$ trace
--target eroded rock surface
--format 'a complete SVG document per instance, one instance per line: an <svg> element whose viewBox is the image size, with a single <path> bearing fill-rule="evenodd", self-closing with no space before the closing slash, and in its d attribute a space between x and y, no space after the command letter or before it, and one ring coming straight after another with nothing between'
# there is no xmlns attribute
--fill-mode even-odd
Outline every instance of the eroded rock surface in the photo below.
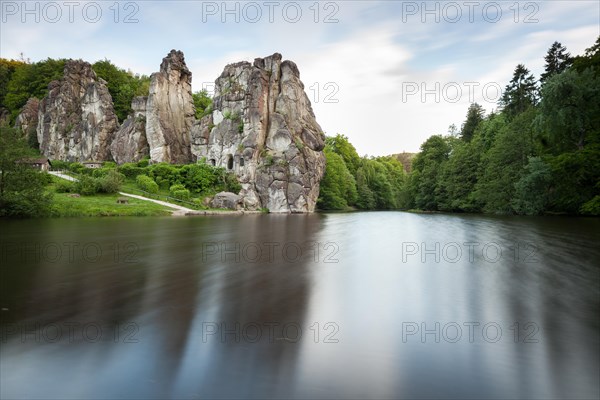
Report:
<svg viewBox="0 0 600 400"><path fill-rule="evenodd" d="M15 124L15 128L21 130L24 135L36 134L36 131L38 123L38 119L39 105L40 101L36 98L32 97L27 102L16 119Z"/></svg>
<svg viewBox="0 0 600 400"><path fill-rule="evenodd" d="M149 144L151 160L155 162L188 163L192 161L190 142L191 129L194 122L195 109L193 104L191 84L192 74L186 66L183 53L179 51L172 50L163 60L159 72L152 74L150 88L146 110L146 136Z"/></svg>
<svg viewBox="0 0 600 400"><path fill-rule="evenodd" d="M313 212L319 192L319 185L325 169L324 144L324 135L316 119L300 78L297 66L292 61L282 61L281 55L277 53L269 57L256 59L253 64L243 62L227 65L216 83L213 112L194 125L192 131L192 152L197 159L204 158L211 164L223 167L236 173L242 185L241 195L244 207L253 211L264 206L272 212Z"/></svg>
<svg viewBox="0 0 600 400"><path fill-rule="evenodd" d="M92 161L111 160L110 145L118 128L118 121L114 111L112 100L105 82L97 77L90 64L80 60L70 60L65 65L63 79L51 82L49 86L49 94L39 103L37 135L41 153L51 159L57 159L71 161Z"/></svg>
<svg viewBox="0 0 600 400"><path fill-rule="evenodd" d="M149 147L146 135L146 109L147 97L133 97L132 104L132 113L123 123L120 128L116 133L114 140L111 145L111 153L114 160L119 164L130 162L137 162L145 157L149 156Z"/></svg>

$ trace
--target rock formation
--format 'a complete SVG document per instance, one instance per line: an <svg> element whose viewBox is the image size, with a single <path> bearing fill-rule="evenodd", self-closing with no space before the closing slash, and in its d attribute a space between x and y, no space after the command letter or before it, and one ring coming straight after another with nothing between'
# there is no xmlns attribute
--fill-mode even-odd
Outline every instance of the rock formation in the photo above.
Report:
<svg viewBox="0 0 600 400"><path fill-rule="evenodd" d="M189 163L192 159L190 144L190 132L194 122L195 108L193 103L191 85L191 73L185 64L183 52L172 50L163 60L160 68L160 72L152 74L149 94L146 107L146 135L150 150L150 155L153 162Z"/></svg>
<svg viewBox="0 0 600 400"><path fill-rule="evenodd" d="M281 55L277 53L263 59L256 59L253 64L243 62L227 65L216 83L212 114L205 117L192 127L192 152L197 159L204 158L211 164L224 167L237 175L243 188L240 193L245 209L267 208L272 212L310 212L314 210L319 191L319 184L325 170L325 158L322 152L324 145L324 135L316 120L299 75L298 67L291 61L281 61Z"/></svg>
<svg viewBox="0 0 600 400"><path fill-rule="evenodd" d="M51 82L49 86L49 94L39 103L37 134L40 150L45 156L54 159L73 161L82 161L91 160L98 161L110 159L110 145L118 126L118 121L113 108L112 98L107 89L106 82L98 78L89 63L79 60L70 60L65 65L63 79Z"/></svg>
<svg viewBox="0 0 600 400"><path fill-rule="evenodd" d="M146 135L146 111L147 97L133 97L132 104L132 114L125 120L116 134L110 148L113 160L120 164L130 162L136 162L149 155L149 147Z"/></svg>
<svg viewBox="0 0 600 400"><path fill-rule="evenodd" d="M22 109L15 122L15 128L21 130L24 135L36 134L36 131L38 123L38 119L39 105L40 101L36 98L30 98Z"/></svg>

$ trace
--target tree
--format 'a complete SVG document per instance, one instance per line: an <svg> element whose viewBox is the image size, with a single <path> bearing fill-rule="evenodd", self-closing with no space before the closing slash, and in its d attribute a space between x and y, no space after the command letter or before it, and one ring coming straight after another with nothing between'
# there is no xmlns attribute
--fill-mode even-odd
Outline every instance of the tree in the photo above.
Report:
<svg viewBox="0 0 600 400"><path fill-rule="evenodd" d="M421 146L421 151L415 158L413 162L413 178L410 183L410 190L414 199L414 203L415 207L425 210L438 210L438 199L436 196L436 190L439 178L443 165L448 159L451 149L448 138L445 138L439 135L434 135L427 139Z"/></svg>
<svg viewBox="0 0 600 400"><path fill-rule="evenodd" d="M334 152L340 155L343 159L347 167L351 174L355 176L361 160L354 146L350 143L348 138L344 135L338 134L335 137L326 137L326 146Z"/></svg>
<svg viewBox="0 0 600 400"><path fill-rule="evenodd" d="M515 184L525 172L524 166L528 163L528 157L533 155L533 135L532 122L535 112L534 108L519 115L509 123L503 126L497 134L494 143L490 149L482 158L482 167L481 174L475 187L475 196L483 205L483 211L495 213L510 213L514 211L511 205L511 201L515 196Z"/></svg>
<svg viewBox="0 0 600 400"><path fill-rule="evenodd" d="M212 110L212 100L209 96L207 90L202 90L192 94L194 104L195 108L195 118L200 119L204 116L209 114Z"/></svg>
<svg viewBox="0 0 600 400"><path fill-rule="evenodd" d="M9 82L4 100L4 104L11 114L11 122L14 122L21 109L32 96L41 99L48 93L48 86L50 82L61 79L63 75L64 67L66 60L62 59L56 60L49 58L46 60L31 64L23 64L16 68Z"/></svg>
<svg viewBox="0 0 600 400"><path fill-rule="evenodd" d="M555 41L549 49L545 58L546 63L545 66L545 72L541 76L540 82L543 84L546 80L555 75L563 72L572 64L573 60L570 54L566 51L567 49L560 42Z"/></svg>
<svg viewBox="0 0 600 400"><path fill-rule="evenodd" d="M121 123L132 111L131 107L132 99L137 96L147 96L149 91L150 78L145 75L135 75L131 72L117 67L108 59L95 62L92 67L97 76L107 82L107 87L112 98L114 111Z"/></svg>
<svg viewBox="0 0 600 400"><path fill-rule="evenodd" d="M600 76L596 75L592 69L587 69L581 72L571 69L561 74L550 77L542 89L542 98L539 108L539 115L536 121L536 127L540 133L547 141L549 146L558 153L575 149L581 150L590 139L598 138L600 134Z"/></svg>
<svg viewBox="0 0 600 400"><path fill-rule="evenodd" d="M0 217L39 217L48 215L52 199L51 194L45 192L45 186L48 182L48 175L33 168L27 164L20 162L24 159L36 155L28 146L26 141L17 130L6 127L0 127Z"/></svg>
<svg viewBox="0 0 600 400"><path fill-rule="evenodd" d="M543 212L546 208L549 201L549 193L552 180L551 168L539 157L529 157L528 164L524 167L525 171L519 180L515 183L515 197L510 204L518 214L537 215Z"/></svg>
<svg viewBox="0 0 600 400"><path fill-rule="evenodd" d="M329 210L342 210L355 203L357 196L355 179L349 171L342 157L327 147L324 151L327 161L325 175L321 182L320 188L320 192L317 204L320 209Z"/></svg>
<svg viewBox="0 0 600 400"><path fill-rule="evenodd" d="M595 73L596 75L600 74L600 36L598 36L594 45L587 49L586 50L583 56L574 57L573 66L577 71L581 72L589 68L595 68Z"/></svg>
<svg viewBox="0 0 600 400"><path fill-rule="evenodd" d="M518 64L513 74L513 77L510 82L505 88L505 90L499 102L508 118L513 118L517 115L525 111L529 108L536 104L537 98L537 89L535 79L528 69L522 64Z"/></svg>
<svg viewBox="0 0 600 400"><path fill-rule="evenodd" d="M472 138L479 124L483 121L485 112L482 106L477 103L473 103L469 106L466 119L462 126L460 136L463 141L469 142Z"/></svg>

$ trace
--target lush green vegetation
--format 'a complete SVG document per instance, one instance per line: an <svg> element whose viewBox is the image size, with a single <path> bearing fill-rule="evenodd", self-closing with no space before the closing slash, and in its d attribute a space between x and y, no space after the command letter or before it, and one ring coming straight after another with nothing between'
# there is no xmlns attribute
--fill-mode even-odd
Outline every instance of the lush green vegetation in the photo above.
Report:
<svg viewBox="0 0 600 400"><path fill-rule="evenodd" d="M395 209L407 207L406 189L407 177L403 166L395 157L359 157L354 147L345 136L339 134L334 137L327 137L324 152L327 160L326 173L321 183L320 194L317 205L321 210L341 210L354 208L363 210L382 209Z"/></svg>
<svg viewBox="0 0 600 400"><path fill-rule="evenodd" d="M66 60L62 59L56 60L48 58L49 59L30 64L28 61L20 61L0 59L0 109L7 109L10 114L11 119L10 123L13 124L21 109L26 103L29 98L34 97L41 99L48 93L48 86L50 82L62 78L64 67Z"/></svg>
<svg viewBox="0 0 600 400"><path fill-rule="evenodd" d="M113 162L104 162L102 168L90 169L76 162L53 161L53 168L68 171L77 178L79 182L69 183L61 183L57 191L92 195L98 193L114 193L119 190L149 197L178 204L183 202L184 206L197 209L208 209L204 203L204 199L221 191L239 192L242 188L234 174L227 172L224 168L214 167L202 161L196 164L176 165L166 163L148 164L148 160L144 159L137 163L126 163L118 166Z"/></svg>
<svg viewBox="0 0 600 400"><path fill-rule="evenodd" d="M207 90L202 90L192 94L194 104L196 111L195 115L197 119L201 119L204 116L209 114L212 110L212 98L208 94Z"/></svg>
<svg viewBox="0 0 600 400"><path fill-rule="evenodd" d="M56 177L56 183L47 188L50 193L54 192L53 200L48 215L54 217L89 217L112 216L157 216L170 215L173 210L169 208L147 201L127 197L127 204L117 204L118 194L97 194L78 197L71 197L66 193L59 193L58 188L62 182L69 182Z"/></svg>
<svg viewBox="0 0 600 400"><path fill-rule="evenodd" d="M523 64L517 67L500 103L502 107L500 112L480 118L481 112L475 112L476 104L470 108L460 138L433 136L424 143L414 162L409 188L411 207L427 210L528 214L559 213L599 215L600 175L600 86L599 40L582 56L572 58L560 43L554 43L546 56L546 66L540 87Z"/></svg>
<svg viewBox="0 0 600 400"><path fill-rule="evenodd" d="M131 110L131 103L134 96L147 96L149 92L150 77L143 75L137 75L130 71L126 71L114 65L108 60L103 60L95 63L92 66L98 77L102 78L107 82L107 86L112 98L115 112L120 122L127 118Z"/></svg>
<svg viewBox="0 0 600 400"><path fill-rule="evenodd" d="M4 108L9 111L11 119L10 123L13 124L21 109L30 97L41 99L48 93L48 83L62 78L66 59L49 59L33 63L26 61L9 60L0 58L0 109ZM119 121L123 121L131 111L131 102L134 96L143 96L148 95L150 80L148 76L135 74L117 67L108 60L103 60L95 63L91 66L98 76L107 82L107 86L113 100L114 108Z"/></svg>
<svg viewBox="0 0 600 400"><path fill-rule="evenodd" d="M48 214L50 205L52 201L52 195L45 190L45 186L51 181L49 175L34 169L29 165L19 161L38 155L28 145L26 141L20 133L14 129L0 126L0 217L40 217Z"/></svg>
<svg viewBox="0 0 600 400"><path fill-rule="evenodd" d="M412 163L412 172L408 175L390 158L360 158L345 137L328 138L325 152L328 163L318 204L321 209L345 209L349 207L364 209L379 209L400 208L433 211L506 213L531 215L556 213L600 215L600 38L582 56L572 57L560 43L554 42L545 57L546 65L539 84L524 65L518 65L501 98L499 111L486 115L479 104L471 104L461 131L447 136L435 135L425 141Z"/></svg>

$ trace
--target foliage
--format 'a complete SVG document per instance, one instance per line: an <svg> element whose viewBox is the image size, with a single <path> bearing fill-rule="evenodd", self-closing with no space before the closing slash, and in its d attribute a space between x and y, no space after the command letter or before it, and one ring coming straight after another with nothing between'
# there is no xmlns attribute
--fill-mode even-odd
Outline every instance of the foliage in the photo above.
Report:
<svg viewBox="0 0 600 400"><path fill-rule="evenodd" d="M325 175L321 182L320 193L317 204L320 209L329 210L342 210L355 203L357 195L355 179L349 171L342 157L327 147L324 152L327 160Z"/></svg>
<svg viewBox="0 0 600 400"><path fill-rule="evenodd" d="M159 187L157 183L151 178L145 175L138 175L136 178L136 183L139 188L144 191L150 193L158 193L159 189Z"/></svg>
<svg viewBox="0 0 600 400"><path fill-rule="evenodd" d="M530 157L528 163L525 167L525 172L515 184L516 193L515 198L511 201L511 205L517 213L529 215L535 215L539 214L546 209L549 198L549 191L552 180L551 168L539 157Z"/></svg>
<svg viewBox="0 0 600 400"><path fill-rule="evenodd" d="M110 60L104 60L95 62L92 67L98 77L103 79L107 82L107 86L113 100L113 104L115 112L121 123L132 111L131 106L132 99L136 96L147 96L149 91L150 79L147 75L136 75L129 71L126 71L112 64Z"/></svg>
<svg viewBox="0 0 600 400"><path fill-rule="evenodd" d="M104 193L116 193L119 191L125 180L125 176L114 169L109 169L107 173L102 177L98 178L99 182L100 191Z"/></svg>
<svg viewBox="0 0 600 400"><path fill-rule="evenodd" d="M548 79L557 74L561 74L563 72L572 64L573 60L566 48L559 42L555 41L549 49L545 58L546 63L545 66L545 72L541 76L540 81L542 84Z"/></svg>
<svg viewBox="0 0 600 400"><path fill-rule="evenodd" d="M195 115L197 119L200 119L206 115L210 114L212 110L212 100L209 96L207 90L203 90L193 93L192 95L195 108Z"/></svg>
<svg viewBox="0 0 600 400"><path fill-rule="evenodd" d="M503 95L500 100L500 104L503 108L503 112L510 118L512 118L528 109L536 104L537 100L537 89L535 79L528 69L522 64L518 64L513 73L513 77L509 83L505 88Z"/></svg>
<svg viewBox="0 0 600 400"><path fill-rule="evenodd" d="M463 140L468 142L474 137L475 131L479 124L483 121L484 113L484 109L477 103L472 103L469 107L467 114L466 120L462 126L460 135Z"/></svg>
<svg viewBox="0 0 600 400"><path fill-rule="evenodd" d="M170 196L177 199L182 200L186 200L186 201L190 199L190 190L186 189L184 185L180 184L176 184L172 186L171 185L169 192Z"/></svg>
<svg viewBox="0 0 600 400"><path fill-rule="evenodd" d="M10 75L10 79L7 86L3 101L4 106L11 112L11 122L14 122L21 109L30 97L35 97L41 100L48 92L48 86L51 81L62 79L64 67L66 60L63 59L57 60L49 59L40 62L29 64L27 63L13 64L15 69Z"/></svg>
<svg viewBox="0 0 600 400"><path fill-rule="evenodd" d="M48 182L48 174L39 171L20 161L34 155L21 134L17 130L6 127L0 127L0 217L40 217L48 214L52 198L51 194L46 193L45 187Z"/></svg>

